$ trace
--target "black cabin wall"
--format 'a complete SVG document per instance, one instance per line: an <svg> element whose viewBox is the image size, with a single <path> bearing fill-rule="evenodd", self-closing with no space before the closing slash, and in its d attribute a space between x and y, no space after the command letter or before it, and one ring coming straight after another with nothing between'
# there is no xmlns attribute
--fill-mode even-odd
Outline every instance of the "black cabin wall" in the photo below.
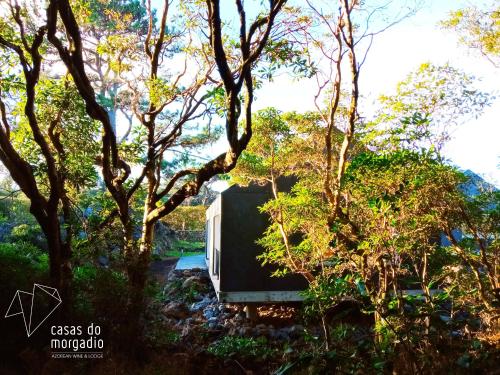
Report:
<svg viewBox="0 0 500 375"><path fill-rule="evenodd" d="M220 276L220 290L224 292L238 291L242 292L249 291L292 291L303 290L307 288L307 283L302 275L288 275L284 277L271 277L272 273L276 270L275 266L267 265L263 267L256 257L265 250L254 242L260 238L269 224L269 218L264 214L260 213L258 208L273 197L269 185L263 186L251 185L247 187L234 186L223 192L221 198L221 253ZM295 181L287 179L280 182L279 191L289 191Z"/></svg>

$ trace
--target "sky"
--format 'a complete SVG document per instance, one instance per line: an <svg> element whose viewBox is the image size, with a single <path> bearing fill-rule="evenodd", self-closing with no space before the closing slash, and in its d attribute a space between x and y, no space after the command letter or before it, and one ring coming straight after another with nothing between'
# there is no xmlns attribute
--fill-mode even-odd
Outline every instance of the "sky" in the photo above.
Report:
<svg viewBox="0 0 500 375"><path fill-rule="evenodd" d="M495 93L500 87L500 69L496 68L483 57L458 44L457 36L440 28L438 22L446 18L450 11L470 5L469 1L443 0L428 0L416 15L399 23L376 37L360 74L360 91L365 98L365 105L383 93L387 93L394 89L395 85L423 62L430 62L436 64L448 64L482 80L476 85L479 89ZM486 108L480 117L459 126L452 134L452 139L443 150L445 155L454 164L465 170L470 169L500 188L500 99L496 98L490 107ZM283 111L300 111L315 110L313 99L316 89L314 81L294 81L285 76L280 76L272 83L266 85L258 91L254 109L261 109L272 105Z"/></svg>
<svg viewBox="0 0 500 375"><path fill-rule="evenodd" d="M382 93L390 93L398 82L422 63L448 64L476 77L480 80L478 88L491 92L498 97L500 85L500 69L495 67L483 57L459 44L457 37L450 32L440 29L438 22L446 18L449 12L472 4L473 0L423 0L423 7L416 15L403 21L375 37L373 44L360 74L360 91L365 100L361 102L360 113L366 112L367 107ZM497 98L490 107L486 108L480 117L463 124L454 131L452 139L444 149L444 154L454 164L465 170L470 169L498 187L500 186L500 98ZM313 99L317 88L314 80L295 81L285 75L280 75L271 83L267 83L256 93L255 110L273 106L283 111L294 111L303 112L315 109ZM369 0L369 4L389 3L390 7L386 16L395 18L404 5L417 0ZM202 154L213 156L227 149L226 141L222 140ZM254 16L255 5L261 4L259 0L247 1L245 2L248 17ZM223 0L222 13L234 14L234 1ZM293 3L305 5L305 0L289 0ZM385 22L376 18L377 23L381 25ZM159 5L159 0L153 0L154 5ZM483 4L483 0L478 0L474 3Z"/></svg>

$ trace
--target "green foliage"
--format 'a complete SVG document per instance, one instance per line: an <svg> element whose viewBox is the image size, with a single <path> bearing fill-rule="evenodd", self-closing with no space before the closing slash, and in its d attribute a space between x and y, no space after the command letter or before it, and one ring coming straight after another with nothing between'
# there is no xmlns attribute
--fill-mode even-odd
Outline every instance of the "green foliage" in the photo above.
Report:
<svg viewBox="0 0 500 375"><path fill-rule="evenodd" d="M180 334L176 332L169 329L161 324L157 324L157 325L147 331L146 335L146 339L150 342L153 347L158 349L166 347L172 346L180 342L181 338Z"/></svg>
<svg viewBox="0 0 500 375"><path fill-rule="evenodd" d="M205 245L203 242L194 242L182 240L173 241L172 248L162 253L162 256L167 257L174 257L178 258L182 257L186 257L203 254L206 252L203 249Z"/></svg>
<svg viewBox="0 0 500 375"><path fill-rule="evenodd" d="M225 106L226 102L225 93L224 89L221 87L215 87L207 92L207 100L214 109L215 113L219 115L220 116L224 116L225 112Z"/></svg>
<svg viewBox="0 0 500 375"><path fill-rule="evenodd" d="M259 75L264 79L269 81L273 81L274 76L281 71L283 67L288 67L293 75L299 78L302 77L310 78L318 71L314 63L307 59L307 51L304 51L302 44L296 46L290 41L282 39L280 40L272 41L265 46L265 62L268 63L261 66L258 71Z"/></svg>
<svg viewBox="0 0 500 375"><path fill-rule="evenodd" d="M173 251L198 252L204 248L204 242L195 241L181 240L175 240L172 245L172 249ZM185 254L188 255L190 254Z"/></svg>
<svg viewBox="0 0 500 375"><path fill-rule="evenodd" d="M14 243L0 243L0 282L2 286L0 293L0 301L9 301L16 290L31 290L33 286L33 282L38 282L43 283L48 281L48 255L30 243L20 242Z"/></svg>
<svg viewBox="0 0 500 375"><path fill-rule="evenodd" d="M420 340L430 340L419 328L424 317L431 319L432 330L451 329L442 323L451 313L448 306L496 306L494 289L499 276L493 272L494 259L498 258L498 192L492 191L470 195L469 178L444 162L440 157L438 148L423 149L424 140L432 139L435 117L443 114L466 115L481 108L488 96L472 98L471 108L461 108L460 94L466 103L474 93L450 93L458 96L450 102L441 95L429 99L424 92L434 94L438 86L450 83L432 83L436 77L421 81L422 92L411 98L405 97L414 93L409 87L419 80L411 79L400 86L401 97L386 100L393 108L387 109L391 116L382 121L379 134L370 133L381 148L374 153L361 145L354 145L340 188L340 211L332 221L330 208L325 198L324 181L320 176L325 167L321 133L325 130L310 116L274 113L257 119L268 126L255 136L259 143L249 146L247 156L234 174L239 181L271 181L292 171L298 180L290 193L279 192L261 207L261 211L269 215L271 222L258 244L266 250L257 259L278 266L275 277L291 272L303 274L309 280L305 312L310 316L325 316L340 303L353 298L369 314L376 314L376 324L373 328L374 341L366 340L363 348L350 345L340 351L342 355L357 356L359 350L371 350L370 371L385 371L394 362L400 341L411 347L420 347ZM446 228L461 228L463 235L454 246L440 246L440 239ZM423 65L421 74L450 74L454 76L456 72ZM400 296L405 289L422 289L419 296ZM333 140L339 144L343 138L334 133ZM426 112L410 112L413 105ZM354 334L344 330L342 340ZM333 160L332 171L337 168ZM395 123L404 124L399 129Z"/></svg>
<svg viewBox="0 0 500 375"><path fill-rule="evenodd" d="M336 277L335 275L319 276L310 284L308 289L303 292L305 299L305 307L304 311L306 315L312 318L319 316L324 316L328 310L340 302L345 297L355 298L362 294L364 288L362 279L349 274L342 277Z"/></svg>
<svg viewBox="0 0 500 375"><path fill-rule="evenodd" d="M175 279L170 282L164 290L168 290L168 296L184 302L190 304L198 300L200 293L204 293L208 292L206 285L195 282L186 287L183 287L184 280L180 279Z"/></svg>
<svg viewBox="0 0 500 375"><path fill-rule="evenodd" d="M40 228L36 226L29 224L21 224L12 228L11 232L9 237L12 242L17 242L36 243L39 238L42 234Z"/></svg>
<svg viewBox="0 0 500 375"><path fill-rule="evenodd" d="M83 26L91 26L99 30L126 30L132 32L146 32L148 25L146 10L142 3L137 0L117 0L105 1L83 0L73 0L72 5L75 13L78 17L79 24Z"/></svg>
<svg viewBox="0 0 500 375"><path fill-rule="evenodd" d="M323 140L321 118L317 113L311 112L300 114L295 112L283 113L274 108L267 108L256 113L253 118L253 136L246 150L242 155L235 169L230 173L231 182L246 185L251 182L262 184L280 176L294 175L299 176L306 180L311 176L311 169L318 167L317 163L321 156L321 150L318 146ZM317 178L312 179L317 182Z"/></svg>
<svg viewBox="0 0 500 375"><path fill-rule="evenodd" d="M197 231L205 229L205 220L206 206L179 206L169 215L162 221L170 227L175 230L195 230Z"/></svg>
<svg viewBox="0 0 500 375"><path fill-rule="evenodd" d="M431 239L442 229L442 224L446 219L447 212L438 208L452 203L457 193L456 187L462 180L461 175L449 167L440 163L429 154L424 154L407 151L399 151L394 153L378 155L371 153L361 154L354 159L347 169L345 183L351 197L348 208L351 220L357 228L358 236L363 236L357 247L360 255L359 272L362 272L362 262L373 258L374 262L382 256L391 266L391 271L400 277L408 272L404 264L421 264L423 254L433 254L436 248ZM384 288L379 285L370 285L368 277L366 281L371 291L378 290L377 294ZM397 278L391 282L398 283Z"/></svg>
<svg viewBox="0 0 500 375"><path fill-rule="evenodd" d="M98 124L87 115L84 102L71 81L67 78L56 79L44 78L37 84L36 103L36 113L41 130L57 140L49 143L58 164L58 168L63 171L67 179L68 187L74 191L79 191L83 188L94 185L97 180L97 173L94 164L99 151L99 145L96 138L99 130ZM22 156L34 167L36 175L45 184L47 169L46 162L35 140L30 126L26 117L21 115L17 128L12 132L12 143ZM24 100L18 102L17 111L19 115L23 112ZM60 141L62 149L57 150L56 141Z"/></svg>
<svg viewBox="0 0 500 375"><path fill-rule="evenodd" d="M317 264L321 264L328 260L329 256L324 250L332 239L326 223L325 208L320 196L310 189L297 183L290 194L280 192L276 198L266 203L259 209L275 219L266 230L263 237L257 241L266 251L257 257L264 264L270 263L284 267L277 271L276 275L284 274L292 270L297 271L294 266L295 262L300 262L302 271L315 269ZM283 241L283 231L290 240L288 248Z"/></svg>
<svg viewBox="0 0 500 375"><path fill-rule="evenodd" d="M387 372L403 344L417 356L429 349L428 343L440 336L451 342L448 330L476 326L473 318L458 322L451 312L488 313L499 307L500 193L489 189L469 196L464 190L468 180L440 158L439 152L452 126L479 115L492 98L476 88L474 78L452 67L424 63L397 86L395 92L381 97L375 117L366 124L356 124L354 143L349 148L345 174L334 183L325 176L339 174L336 156L341 148L348 112L343 88L333 130L324 125L331 103L318 113L283 113L272 107L252 114L254 136L231 175L232 183L272 183L285 176L298 181L290 193L274 190L274 198L259 208L270 217L270 225L258 242L265 250L258 258L262 263L278 266L274 276L295 272L306 276L310 287L305 293L307 315L325 317L337 304L354 299L378 317L369 334L338 321L332 331L333 349L325 353L316 334L304 342L318 353L301 353L300 360L355 372ZM227 116L228 94L216 80L214 56L206 36L204 1L180 1L180 13L169 18L157 73L143 63L151 60L143 51L158 41L157 19L153 11L150 44L144 48L149 18L143 3L137 0L70 0L81 32L87 71L99 103L107 110L113 127L118 116L125 115L131 128L118 144L119 155L134 168L142 165L153 148L158 169L147 171L146 179L158 178L155 189L181 169L203 165L191 152L215 142L224 130L209 119ZM129 297L122 256L123 232L118 219L100 231L101 222L117 208L112 195L97 186L101 127L88 116L86 106L70 77L50 76L52 51L43 42L43 75L36 85L35 116L65 183L63 187L71 199L74 234L74 308L79 318L96 320L113 332L119 324L127 326L125 313ZM11 298L13 291L48 279L48 257L39 238L41 233L25 201L17 198L0 203L1 240L0 247L1 300ZM261 58L254 62L254 88L260 88L263 80L271 80L287 68L297 77L312 77L318 70L313 51L305 48L298 33L289 38L289 32L314 26L310 14L295 6L284 9L285 23L278 19ZM42 195L48 192L47 164L24 112L27 97L17 56L0 48L0 88L7 107L13 146L34 170ZM454 13L443 25L461 33L463 42L495 61L500 53L498 39L499 7L485 13L473 7ZM211 344L207 351L215 356L264 359L276 354L264 339L227 336ZM203 230L205 223L205 206L180 206L163 221L174 230ZM159 323L146 334L154 348L179 343L180 335ZM240 41L224 33L223 42L230 70L241 77ZM453 361L467 370L473 367L486 345L474 339ZM0 23L1 38L20 45L30 63L29 54L20 37L15 20L6 12ZM140 225L148 192L142 185L129 200L132 228ZM173 294L185 302L193 302L206 287L196 283L184 289L180 279L170 285ZM202 242L173 241L168 256L201 249ZM29 43L37 22L27 4L21 6L21 16L26 19L26 37ZM328 58L329 47L313 32L307 42ZM145 293L157 304L165 298L158 287L148 286ZM95 257L105 253L111 261L111 269L94 265ZM249 99L238 94L236 113L240 113ZM452 243L448 246L439 244L438 239L444 230ZM418 296L403 296L402 290L422 289ZM235 27L223 20L223 33ZM327 143L333 143L332 156L325 153ZM134 182L130 177L123 187L129 190ZM188 56L184 73L180 57ZM180 184L194 177L190 175L177 180ZM157 205L170 198L177 185ZM338 194L332 203L330 187ZM261 24L253 36L262 35ZM429 290L440 289L432 297ZM119 177L110 183L119 185ZM431 324L426 333L424 323Z"/></svg>
<svg viewBox="0 0 500 375"><path fill-rule="evenodd" d="M74 268L74 292L75 296L74 307L77 314L82 317L96 319L105 326L111 328L116 328L116 324L125 318L124 314L127 298L128 289L125 275L117 271L100 267L90 264L79 266Z"/></svg>
<svg viewBox="0 0 500 375"><path fill-rule="evenodd" d="M256 113L253 117L253 136L251 141L246 150L242 155L237 166L231 173L233 182L245 185L251 181L264 182L270 179L273 174L283 174L284 161L285 156L283 152L291 135L291 129L283 119L280 112L274 108L267 108Z"/></svg>
<svg viewBox="0 0 500 375"><path fill-rule="evenodd" d="M439 151L449 138L450 131L456 126L471 118L477 117L491 101L490 95L476 88L475 78L448 65L438 66L428 63L423 63L404 80L397 85L396 92L392 95L382 95L379 99L380 108L375 118L367 124L362 133L364 142L376 147L380 152L391 151L402 147L411 149L430 148Z"/></svg>
<svg viewBox="0 0 500 375"><path fill-rule="evenodd" d="M39 225L35 219L30 213L28 203L22 195L8 200L4 200L0 201L0 224L1 240L5 242L15 243L20 242L33 245L34 246L41 249L46 249L47 245L46 240Z"/></svg>
<svg viewBox="0 0 500 375"><path fill-rule="evenodd" d="M500 305L499 272L496 262L500 255L500 192L490 187L485 189L480 187L478 194L461 195L451 213L450 228L458 228L461 233L455 233L451 230L447 231L448 238L451 242L450 250L455 257L459 257L473 272L475 277L471 279L471 274L460 269L455 274L455 284L461 286L461 289L470 291L468 298L472 295L477 296L485 306L491 309Z"/></svg>
<svg viewBox="0 0 500 375"><path fill-rule="evenodd" d="M486 9L482 9L477 6L472 6L455 11L450 13L448 18L441 22L441 26L452 31L459 36L459 41L467 47L478 51L492 62L495 66L499 66L500 62L500 5L493 3Z"/></svg>
<svg viewBox="0 0 500 375"><path fill-rule="evenodd" d="M158 78L149 80L147 83L150 97L150 99L153 105L158 106L165 102L172 100L173 96L179 94L179 89L170 82L170 81Z"/></svg>
<svg viewBox="0 0 500 375"><path fill-rule="evenodd" d="M267 340L263 337L255 339L251 338L232 336L225 336L224 338L209 345L207 349L208 352L216 356L225 358L234 356L249 357L253 357L261 359L264 359L272 354L272 350L267 345Z"/></svg>

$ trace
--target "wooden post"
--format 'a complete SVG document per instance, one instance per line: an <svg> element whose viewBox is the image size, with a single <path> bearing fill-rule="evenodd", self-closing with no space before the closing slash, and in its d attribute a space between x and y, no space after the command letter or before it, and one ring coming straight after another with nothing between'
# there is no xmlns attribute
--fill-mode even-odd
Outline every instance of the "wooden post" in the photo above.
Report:
<svg viewBox="0 0 500 375"><path fill-rule="evenodd" d="M257 321L259 316L258 314L257 307L257 306L258 305L249 303L245 306L244 310L246 314L246 318L252 321Z"/></svg>

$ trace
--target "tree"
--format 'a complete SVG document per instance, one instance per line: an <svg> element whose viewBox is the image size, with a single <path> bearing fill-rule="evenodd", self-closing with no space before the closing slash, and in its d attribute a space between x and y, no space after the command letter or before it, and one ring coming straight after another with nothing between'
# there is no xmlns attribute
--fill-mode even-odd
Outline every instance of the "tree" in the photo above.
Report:
<svg viewBox="0 0 500 375"><path fill-rule="evenodd" d="M448 219L444 224L442 228L450 243L451 251L468 267L474 278L473 284L464 280L461 284L464 288L469 284L473 285L471 295L478 295L480 302L489 311L495 311L495 307L500 304L500 268L498 264L499 254L499 225L500 195L499 191L490 186L484 186L484 184L477 184L474 179L469 177L464 184L462 190L457 193L449 206ZM472 188L479 191L472 193L466 190ZM456 274L458 279L465 276Z"/></svg>
<svg viewBox="0 0 500 375"><path fill-rule="evenodd" d="M92 183L96 177L92 166L96 153L94 138L97 128L92 120L86 115L83 102L78 95L72 81L67 77L51 77L44 74L42 68L42 54L45 50L46 25L36 21L36 15L14 2L4 3L5 18L0 25L0 46L3 59L0 86L0 109L2 124L0 131L0 158L16 183L30 201L30 212L34 215L47 239L50 258L50 274L53 285L57 287L65 299L69 299L71 276L71 244L73 233L72 205L71 198L78 190Z"/></svg>
<svg viewBox="0 0 500 375"><path fill-rule="evenodd" d="M359 91L358 84L360 68L364 60L357 61L357 53L364 38L372 38L375 34L362 29L357 35L351 18L363 12L358 2L340 1L336 10L328 15L315 4L308 2L310 17L317 30L302 30L302 39L309 65L317 67L311 72L318 85L318 92L315 97L318 110L316 114L288 116L287 120L292 120L293 125L271 111L262 116L266 124L264 132L258 137L262 142L249 147L256 155L244 158L237 172L253 176L254 180L269 180L273 186L274 199L261 208L270 215L272 224L260 242L266 250L260 258L264 263L270 262L282 266L281 272L289 271L302 274L310 284L310 289L319 291L327 284L331 274L327 265L332 254L337 222L346 222L343 204L345 198L342 183L351 154L354 150L355 129L359 122L358 107ZM276 178L287 169L299 179L291 194L277 192ZM329 330L325 319L328 308L334 303L329 296L316 299L319 312L322 318L327 348L330 344ZM318 54L323 63L312 64ZM245 166L245 158L253 166L253 170ZM347 75L342 67L346 64ZM368 21L373 13L368 12ZM298 152L308 150L302 154Z"/></svg>
<svg viewBox="0 0 500 375"><path fill-rule="evenodd" d="M81 0L71 3L75 10L75 16L80 27L83 44L82 48L84 63L89 73L89 77L97 93L99 103L107 110L113 128L117 133L117 116L121 113L128 121L127 127L122 136L121 141L125 140L131 131L133 116L129 111L131 92L127 88L127 80L124 74L138 62L140 44L147 34L150 21L147 11L139 0L87 1ZM152 21L155 25L157 21L153 10Z"/></svg>
<svg viewBox="0 0 500 375"><path fill-rule="evenodd" d="M319 86L318 98L325 87L332 87L325 97L326 108L317 100L318 113L312 114L281 114L275 110L267 110L258 114L255 130L263 133L254 137L235 172L235 180L274 181L281 175L294 175L298 180L291 193L276 192L273 199L260 208L271 217L271 224L259 243L266 249L259 258L265 263L273 263L281 268L275 275L290 272L302 274L310 283L309 294L316 310L323 317L326 341L328 345L328 329L325 318L329 310L344 298L354 297L374 311L378 327L388 327L387 316L393 307L402 312L402 289L406 288L411 278L415 277L429 306L433 306L430 287L442 281L442 275L428 264L434 264L443 252L436 238L453 216L446 208L453 208L453 200L462 195L459 189L464 177L443 161L440 150L447 138L449 128L480 112L489 102L489 95L474 88L473 78L448 66L439 67L425 64L398 85L396 95L382 97L374 120L363 123L357 115L357 81L359 65L351 69L350 92L342 90L341 52L344 34L339 31L340 41L334 49L321 46L330 68ZM336 30L335 24L330 24L329 31ZM321 19L321 13L312 9Z"/></svg>
<svg viewBox="0 0 500 375"><path fill-rule="evenodd" d="M6 4L7 20L3 21L0 43L6 66L2 78L2 109L2 160L21 189L31 201L31 211L36 217L48 239L52 274L55 286L68 291L67 282L71 277L71 247L72 237L70 193L96 181L93 163L100 165L102 178L115 207L103 221L103 226L118 217L124 233L123 247L130 287L129 314L132 339L138 332L132 321L138 322L156 222L169 214L187 198L197 194L205 182L214 176L231 170L250 140L252 133L252 105L256 81L252 72L265 54L272 55L272 51L265 48L270 40L277 42L287 30L287 26L276 27L275 22L286 0L275 0L251 22L247 20L242 1L236 1L236 10L240 20L239 40L229 39L223 28L219 2L210 0L202 8L198 2L183 1L180 8L185 14L170 15L173 4L165 0L159 21L149 1L144 11L136 1L98 2L49 1L45 19L40 13L41 5L21 6L14 2ZM216 115L224 119L229 150L205 162L193 164L185 159L176 165L168 162L165 156L170 150L183 152L216 139L220 133L210 120ZM133 140L117 139L117 109L125 114ZM143 201L142 236L137 242L133 235L137 225L132 207ZM45 65L55 71L68 70L62 78L43 75ZM24 94L27 98L22 103L25 121L13 103ZM179 57L184 62L167 67L163 59ZM140 168L140 174L133 178L131 165ZM238 128L241 115L245 120L243 129ZM207 119L208 126L198 126L201 119ZM97 123L100 127L101 139L97 142ZM42 158L35 156L39 148Z"/></svg>
<svg viewBox="0 0 500 375"><path fill-rule="evenodd" d="M237 159L248 143L252 134L252 108L254 85L252 70L260 58L273 30L274 22L284 4L284 0L270 1L268 10L248 24L242 1L236 2L240 23L239 41L230 48L225 44L226 37L223 33L219 1L208 0L203 8L196 7L197 11L190 26L209 28L208 43L203 41L203 33L195 35L189 30L179 34L170 32L168 27L170 2L164 1L158 28L156 28L150 2L147 7L149 18L148 30L143 41L142 59L148 63L144 68L147 73L139 72L139 85L130 87L135 97L130 101L131 109L140 124L139 138L140 146L144 151L140 176L130 183L131 169L123 151L119 146L109 113L100 102L89 77L86 73L83 53L85 44L73 7L68 0L57 1L50 1L47 13L47 35L50 42L57 50L85 103L88 115L102 125L101 153L99 161L104 182L117 207L113 214L118 216L124 229L124 249L131 292L129 304L131 338L136 336L137 330L132 321L137 322L142 304L147 268L150 260L155 222L171 212L187 198L197 194L203 184L216 174L225 173L234 168ZM187 147L198 139L194 136L181 137L191 123L203 116L210 114L210 100L219 104L220 113L225 119L226 136L229 146L228 150L195 168L181 169L163 182L162 170L165 153L173 147ZM162 60L169 55L174 44L182 36L186 36L185 44L180 46L186 61L188 54L197 62L196 74L187 76L186 66L175 74L161 76ZM130 212L131 199L145 181L146 196L144 204L141 237L138 244L133 240L134 222ZM130 83L135 72L131 66L121 72ZM67 37L62 37L56 30L60 19ZM240 115L244 115L244 128L239 132L238 123ZM213 69L217 69L220 79L213 77ZM186 2L186 10L190 12L190 2Z"/></svg>
<svg viewBox="0 0 500 375"><path fill-rule="evenodd" d="M439 155L443 146L450 138L450 133L458 126L473 118L477 118L491 102L491 94L480 90L476 86L477 82L474 77L448 65L439 66L429 63L423 63L402 81L398 83L394 95L381 95L378 100L378 110L373 119L365 124L364 129L360 129L361 136L365 135L363 142L382 153L386 150L396 150L402 148L416 150L423 148L432 148Z"/></svg>
<svg viewBox="0 0 500 375"><path fill-rule="evenodd" d="M458 34L460 42L469 48L478 51L492 63L496 67L500 67L500 7L494 3L487 9L482 9L476 6L467 7L450 13L449 18L441 22L441 26Z"/></svg>

